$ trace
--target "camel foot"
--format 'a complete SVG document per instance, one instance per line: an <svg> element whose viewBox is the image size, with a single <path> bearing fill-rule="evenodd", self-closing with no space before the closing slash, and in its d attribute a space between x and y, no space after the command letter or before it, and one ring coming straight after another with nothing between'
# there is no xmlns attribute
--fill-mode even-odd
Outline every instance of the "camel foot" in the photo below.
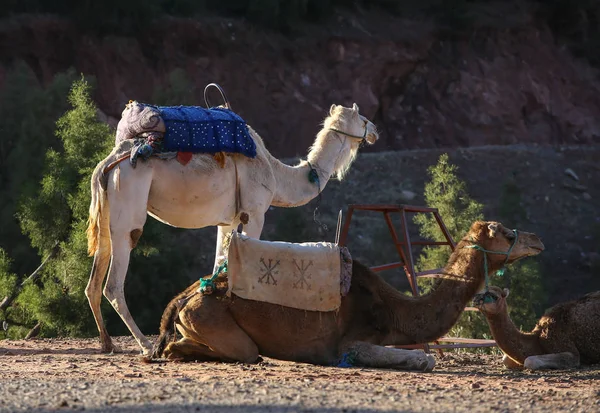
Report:
<svg viewBox="0 0 600 413"><path fill-rule="evenodd" d="M101 351L103 353L117 353L121 352L120 348L113 344L111 337L107 335L102 335L102 333L100 337Z"/></svg>
<svg viewBox="0 0 600 413"><path fill-rule="evenodd" d="M428 362L426 367L424 370L424 372L431 372L434 368L436 364L435 358L434 356L430 354L426 354L426 357Z"/></svg>
<svg viewBox="0 0 600 413"><path fill-rule="evenodd" d="M102 343L101 352L107 354L113 354L122 353L122 349L118 346L111 342L107 344L106 343Z"/></svg>

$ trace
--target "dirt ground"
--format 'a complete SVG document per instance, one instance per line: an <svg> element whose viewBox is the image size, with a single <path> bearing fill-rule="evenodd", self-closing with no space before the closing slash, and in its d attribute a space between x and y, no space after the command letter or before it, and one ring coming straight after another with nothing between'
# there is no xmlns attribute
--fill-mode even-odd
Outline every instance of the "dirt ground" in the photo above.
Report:
<svg viewBox="0 0 600 413"><path fill-rule="evenodd" d="M88 411L167 412L281 411L285 412L308 411L338 412L363 411L489 412L532 411L564 411L585 412L600 411L600 365L562 372L514 372L504 369L500 363L500 356L462 353L447 353L442 357L436 355L437 365L432 373L419 373L373 369L321 367L267 359L256 365L207 363L143 363L132 338L121 336L115 340L124 352L112 355L99 354L97 341L93 339L47 339L23 341L0 341L0 412L84 410Z"/></svg>

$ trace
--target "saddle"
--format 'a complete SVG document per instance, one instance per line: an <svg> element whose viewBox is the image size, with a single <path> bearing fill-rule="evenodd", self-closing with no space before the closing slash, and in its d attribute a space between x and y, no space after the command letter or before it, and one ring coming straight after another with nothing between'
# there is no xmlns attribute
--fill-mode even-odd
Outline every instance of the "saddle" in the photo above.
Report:
<svg viewBox="0 0 600 413"><path fill-rule="evenodd" d="M249 133L246 122L238 115L229 109L220 107L207 109L197 106L157 106L130 101L126 106L117 127L115 146L124 140L131 139L135 140L134 146L131 152L130 160L134 168L138 157L145 159L156 153L173 152L191 154L183 157L189 159L193 153L207 153L211 154L228 153L238 153L253 159L256 155L256 145ZM182 156L177 157L181 161Z"/></svg>
<svg viewBox="0 0 600 413"><path fill-rule="evenodd" d="M351 284L352 261L348 250L333 243L322 242L314 243L297 243L261 241L233 231L229 247L227 267L229 292L242 298L271 303L304 310L325 312L337 310L341 304L341 297L347 295Z"/></svg>

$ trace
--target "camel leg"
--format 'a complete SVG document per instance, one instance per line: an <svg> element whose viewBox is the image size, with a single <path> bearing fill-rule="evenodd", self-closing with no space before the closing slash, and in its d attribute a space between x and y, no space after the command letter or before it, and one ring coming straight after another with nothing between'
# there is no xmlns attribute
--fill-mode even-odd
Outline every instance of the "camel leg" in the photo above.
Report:
<svg viewBox="0 0 600 413"><path fill-rule="evenodd" d="M198 294L193 296L179 313L179 320L177 327L183 338L177 342L168 344L163 354L167 359L197 360L217 360L227 362L255 363L259 355L257 346L252 340L237 324L230 314L226 304L211 296L205 296Z"/></svg>
<svg viewBox="0 0 600 413"><path fill-rule="evenodd" d="M216 247L215 260L213 271L213 273L218 269L221 264L227 257L226 239L233 230L237 229L239 222L237 222L231 225L224 225L218 226L217 243ZM243 231L248 237L259 239L264 225L264 213L255 213L250 216L248 224L244 225Z"/></svg>
<svg viewBox="0 0 600 413"><path fill-rule="evenodd" d="M128 233L127 236L112 236L112 261L110 267L108 276L104 290L104 294L130 331L142 349L144 354L149 354L152 350L152 343L143 335L130 313L125 299L124 288L124 284L128 265L130 258L130 241Z"/></svg>
<svg viewBox="0 0 600 413"><path fill-rule="evenodd" d="M112 258L104 290L104 294L130 331L142 349L144 354L152 352L152 344L142 333L131 316L125 298L124 285L130 258L130 253L141 236L143 227L146 221L147 215L146 211L152 176L138 169L135 175L126 176L133 173L129 167L123 167L121 174L120 185L113 184L108 186L108 203L110 207L110 236L112 248Z"/></svg>
<svg viewBox="0 0 600 413"><path fill-rule="evenodd" d="M100 336L101 346L101 351L107 353L119 350L113 344L111 339L106 329L101 312L102 289L102 285L105 278L110 260L110 249L101 245L97 252L95 253L91 272L89 280L85 290L85 294L88 299Z"/></svg>
<svg viewBox="0 0 600 413"><path fill-rule="evenodd" d="M169 343L163 353L166 358L173 361L222 361L222 357L205 345L191 339L185 337L176 342Z"/></svg>
<svg viewBox="0 0 600 413"><path fill-rule="evenodd" d="M515 361L505 354L503 357L502 361L505 367L512 370L522 370L524 366L520 364Z"/></svg>
<svg viewBox="0 0 600 413"><path fill-rule="evenodd" d="M356 342L351 345L342 353L346 361L357 366L379 368L389 368L401 370L406 370L431 371L435 365L435 360L433 356L428 354L421 350L411 350L391 348L364 342Z"/></svg>
<svg viewBox="0 0 600 413"><path fill-rule="evenodd" d="M572 352L561 352L563 353L558 353L530 356L525 359L524 366L527 369L535 370L550 369L564 369L575 368L580 365L580 360L579 353L575 354Z"/></svg>

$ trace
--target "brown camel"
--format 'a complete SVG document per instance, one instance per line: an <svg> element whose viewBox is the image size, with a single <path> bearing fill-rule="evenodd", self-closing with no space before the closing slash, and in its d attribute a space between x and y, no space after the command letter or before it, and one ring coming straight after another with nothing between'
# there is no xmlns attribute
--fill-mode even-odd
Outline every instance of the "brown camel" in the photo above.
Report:
<svg viewBox="0 0 600 413"><path fill-rule="evenodd" d="M591 293L573 301L562 303L548 309L531 332L527 333L519 330L509 317L506 300L509 290L491 287L487 294L477 294L474 299L474 303L486 317L494 338L505 355L504 363L508 368L519 369L526 368L531 370L576 368L581 364L594 364L600 362L600 292Z"/></svg>
<svg viewBox="0 0 600 413"><path fill-rule="evenodd" d="M485 277L484 252L472 247L476 245L499 254L486 253L488 270L496 270L518 259L537 254L543 250L543 244L535 234L520 232L518 237L499 223L479 221L473 224L470 230L458 244L431 293L417 298L402 294L365 266L354 261L351 287L348 295L342 298L341 306L338 311L326 312L305 311L262 302L243 299L234 295L230 299L223 293L204 295L195 292L198 288L197 282L170 302L161 320L161 334L155 347L154 355L176 360L213 360L254 363L260 354L277 359L323 365L336 365L340 363L358 366L428 371L434 367L435 359L421 350L408 350L384 347L388 345L405 345L429 342L445 334L454 324L466 305L483 286ZM175 325L183 337L180 341L170 343L164 348Z"/></svg>

